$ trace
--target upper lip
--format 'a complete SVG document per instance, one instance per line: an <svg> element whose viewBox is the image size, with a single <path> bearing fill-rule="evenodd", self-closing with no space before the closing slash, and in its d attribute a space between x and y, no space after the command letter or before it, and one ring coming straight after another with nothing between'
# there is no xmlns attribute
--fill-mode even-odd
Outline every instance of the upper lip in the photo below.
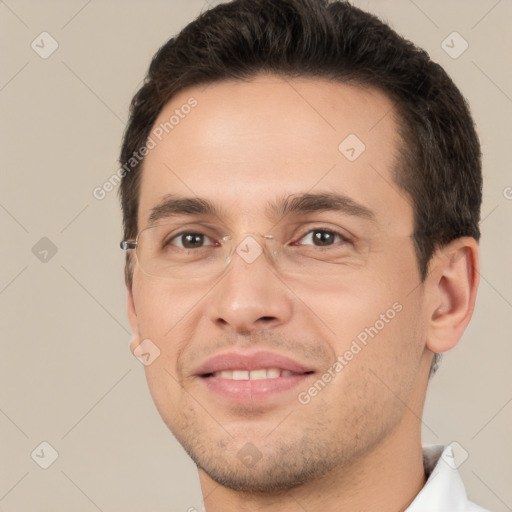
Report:
<svg viewBox="0 0 512 512"><path fill-rule="evenodd" d="M245 370L251 371L252 370L274 368L290 371L294 373L302 373L311 372L314 370L286 356L266 351L252 353L244 353L231 352L219 354L210 358L196 369L195 375L202 376L220 371Z"/></svg>

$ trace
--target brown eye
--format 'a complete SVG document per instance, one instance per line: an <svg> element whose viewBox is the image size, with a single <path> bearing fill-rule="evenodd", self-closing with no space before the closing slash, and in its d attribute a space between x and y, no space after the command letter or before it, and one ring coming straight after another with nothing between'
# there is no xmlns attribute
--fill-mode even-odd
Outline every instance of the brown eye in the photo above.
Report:
<svg viewBox="0 0 512 512"><path fill-rule="evenodd" d="M300 245L314 245L320 247L326 247L342 242L349 242L343 235L334 231L323 229L314 229L305 234L300 240Z"/></svg>
<svg viewBox="0 0 512 512"><path fill-rule="evenodd" d="M204 247L206 241L206 245L214 245L211 239L207 236L201 233L193 232L185 232L177 235L172 238L166 245L170 244L186 249L195 249L199 248Z"/></svg>

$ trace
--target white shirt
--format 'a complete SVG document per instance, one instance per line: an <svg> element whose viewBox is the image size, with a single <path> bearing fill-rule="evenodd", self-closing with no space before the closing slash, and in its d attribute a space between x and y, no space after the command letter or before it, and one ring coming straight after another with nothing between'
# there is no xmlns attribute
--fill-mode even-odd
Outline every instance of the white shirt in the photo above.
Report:
<svg viewBox="0 0 512 512"><path fill-rule="evenodd" d="M425 485L405 512L488 512L487 510L469 501L467 497L464 485L456 465L451 445L443 446L433 445L431 446L423 446L423 455L425 471L427 478Z"/></svg>

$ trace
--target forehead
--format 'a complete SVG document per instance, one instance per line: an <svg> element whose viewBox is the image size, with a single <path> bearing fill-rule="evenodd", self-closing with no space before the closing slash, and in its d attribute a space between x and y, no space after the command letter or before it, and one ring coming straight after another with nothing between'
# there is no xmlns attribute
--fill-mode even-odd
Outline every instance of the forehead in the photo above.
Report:
<svg viewBox="0 0 512 512"><path fill-rule="evenodd" d="M392 102L378 90L324 80L308 78L289 79L281 77L260 75L250 81L225 81L182 90L164 107L151 131L152 147L144 161L139 204L139 228L146 223L153 207L168 195L209 198L222 206L223 213L237 222L248 224L277 197L302 193L333 192L345 195L375 211L383 228L399 220L412 226L412 210L405 195L394 182L391 174L397 158L400 145Z"/></svg>

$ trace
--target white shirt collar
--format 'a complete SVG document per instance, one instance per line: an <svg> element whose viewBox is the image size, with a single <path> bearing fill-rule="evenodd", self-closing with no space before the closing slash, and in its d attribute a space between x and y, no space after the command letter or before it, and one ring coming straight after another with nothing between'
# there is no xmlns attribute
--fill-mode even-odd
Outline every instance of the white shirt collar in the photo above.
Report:
<svg viewBox="0 0 512 512"><path fill-rule="evenodd" d="M422 489L405 512L486 512L485 509L469 501L467 497L464 485L456 465L451 445L444 446L434 445L430 446L423 446L423 459L427 481Z"/></svg>

